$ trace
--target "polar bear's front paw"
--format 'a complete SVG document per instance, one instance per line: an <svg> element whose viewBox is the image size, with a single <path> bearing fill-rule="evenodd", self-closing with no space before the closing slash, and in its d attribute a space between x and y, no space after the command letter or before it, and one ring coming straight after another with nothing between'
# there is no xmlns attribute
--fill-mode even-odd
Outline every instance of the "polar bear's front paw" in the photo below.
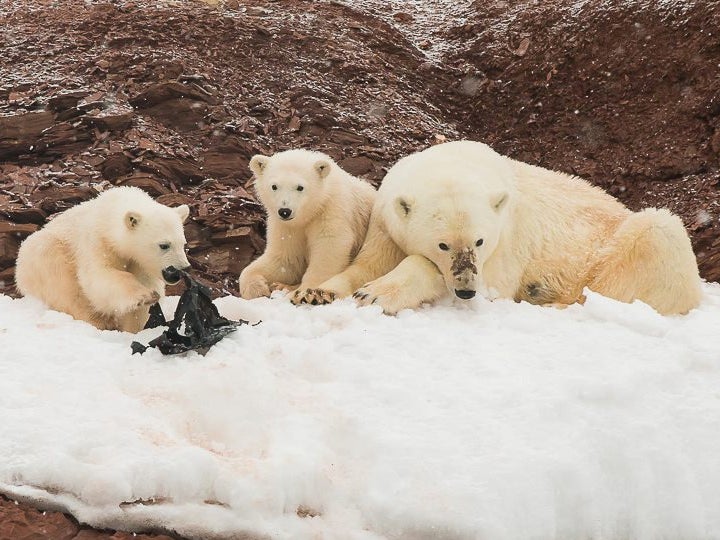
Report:
<svg viewBox="0 0 720 540"><path fill-rule="evenodd" d="M141 288L143 289L136 290L128 297L129 299L124 309L118 310L124 313L133 311L138 308L152 305L158 302L161 296L157 291L147 288Z"/></svg>
<svg viewBox="0 0 720 540"><path fill-rule="evenodd" d="M138 299L137 307L148 305L152 305L156 303L160 300L160 295L157 291L153 290L148 290L141 295Z"/></svg>
<svg viewBox="0 0 720 540"><path fill-rule="evenodd" d="M297 290L299 286L298 284L294 285L291 285L279 282L274 282L269 287L272 292L276 291L280 291L290 293Z"/></svg>
<svg viewBox="0 0 720 540"><path fill-rule="evenodd" d="M270 287L264 277L259 276L249 280L243 280L241 277L240 284L240 294L242 298L249 300L261 297L269 297L271 293Z"/></svg>
<svg viewBox="0 0 720 540"><path fill-rule="evenodd" d="M380 278L363 286L354 293L353 297L359 305L363 306L372 305L380 305L386 314L393 315L404 309L418 307L415 303L410 301L403 292L403 288L391 280Z"/></svg>
<svg viewBox="0 0 720 540"><path fill-rule="evenodd" d="M291 298L291 302L296 305L302 304L321 305L332 303L336 299L336 295L334 292L316 288L314 289L309 288L307 289L299 289L294 292Z"/></svg>

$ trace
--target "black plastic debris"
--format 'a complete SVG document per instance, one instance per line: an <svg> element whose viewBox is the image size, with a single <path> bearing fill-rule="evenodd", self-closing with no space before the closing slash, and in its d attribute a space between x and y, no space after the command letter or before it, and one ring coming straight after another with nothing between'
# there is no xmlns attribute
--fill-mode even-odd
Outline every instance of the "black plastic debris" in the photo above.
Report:
<svg viewBox="0 0 720 540"><path fill-rule="evenodd" d="M165 326L168 324L163 312L158 302L150 306L149 314L149 318L144 328L146 329L151 328L155 328L159 326Z"/></svg>
<svg viewBox="0 0 720 540"><path fill-rule="evenodd" d="M243 320L233 321L220 316L216 307L212 302L209 288L199 283L184 271L180 271L186 287L178 303L173 320L166 322L159 304L152 305L150 312L150 317L145 328L151 328L167 324L168 328L158 337L154 339L146 346L138 342L131 342L132 352L141 354L151 347L156 347L164 354L176 354L193 350L203 355L216 343L231 332L235 331L238 326L249 323Z"/></svg>

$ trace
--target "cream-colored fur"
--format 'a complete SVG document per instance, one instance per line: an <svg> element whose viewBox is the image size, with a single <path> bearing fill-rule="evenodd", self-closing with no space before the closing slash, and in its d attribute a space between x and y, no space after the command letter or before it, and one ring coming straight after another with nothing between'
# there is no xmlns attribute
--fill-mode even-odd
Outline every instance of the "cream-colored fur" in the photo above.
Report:
<svg viewBox="0 0 720 540"><path fill-rule="evenodd" d="M490 297L512 298L537 304L561 306L584 301L582 294L584 287L624 302L643 301L663 314L682 314L697 306L701 297L701 283L690 241L680 219L666 210L648 209L634 214L613 197L582 179L513 160L498 154L480 142L460 141L439 145L400 160L388 173L379 191L365 243L351 267L321 285L310 300L321 303L353 293L360 304L377 303L389 314L436 299L452 291L461 298L470 298L477 292Z"/></svg>
<svg viewBox="0 0 720 540"><path fill-rule="evenodd" d="M101 329L116 329L132 332L140 331L147 322L150 305L164 295L165 285L161 270L170 266L182 269L189 266L184 250L185 244L183 224L189 213L187 205L171 208L158 203L140 189L132 187L120 187L111 189L58 215L41 229L28 237L22 244L18 253L15 276L18 290L23 295L37 297L53 309L65 312L77 319L86 321Z"/></svg>
<svg viewBox="0 0 720 540"><path fill-rule="evenodd" d="M243 298L250 299L268 295L275 289L297 289L293 296L294 301L302 302L302 292L315 287L346 268L361 246L366 234L370 213L377 192L371 185L346 173L328 156L322 153L298 149L278 153L270 157L255 155L249 165L255 176L255 189L267 212L267 245L264 253L242 271L239 280L240 293ZM290 213L287 220L281 219L280 210Z"/></svg>

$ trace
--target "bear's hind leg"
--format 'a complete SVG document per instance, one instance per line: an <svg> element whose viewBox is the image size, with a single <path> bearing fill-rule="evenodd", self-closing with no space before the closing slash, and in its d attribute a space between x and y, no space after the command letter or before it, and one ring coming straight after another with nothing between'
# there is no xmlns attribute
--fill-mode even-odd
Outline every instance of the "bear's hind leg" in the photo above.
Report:
<svg viewBox="0 0 720 540"><path fill-rule="evenodd" d="M48 231L39 231L26 239L23 243L17 260L16 281L18 291L25 296L33 296L41 300L51 309L69 314L76 319L85 321L101 329L108 328L108 322L93 309L88 299L79 286L74 258L71 249Z"/></svg>
<svg viewBox="0 0 720 540"><path fill-rule="evenodd" d="M630 215L623 221L602 251L592 271L588 286L591 290L623 302L643 301L663 315L684 314L699 304L701 297L701 284L696 261L689 238L680 218L666 210L650 208Z"/></svg>
<svg viewBox="0 0 720 540"><path fill-rule="evenodd" d="M142 331L149 318L150 305L144 305L127 313L117 317L116 326L118 330L131 333L136 333Z"/></svg>

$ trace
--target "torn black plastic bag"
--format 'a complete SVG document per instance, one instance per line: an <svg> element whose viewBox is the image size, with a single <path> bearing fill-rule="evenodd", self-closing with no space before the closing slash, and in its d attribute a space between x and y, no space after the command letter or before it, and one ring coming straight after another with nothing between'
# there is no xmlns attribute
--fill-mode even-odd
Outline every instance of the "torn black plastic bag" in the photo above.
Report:
<svg viewBox="0 0 720 540"><path fill-rule="evenodd" d="M196 281L185 272L180 272L187 288L180 298L173 319L167 323L168 329L146 346L134 341L131 345L133 353L142 353L150 347L156 347L164 354L177 354L193 350L203 355L216 343L247 321L232 321L220 316L216 307L212 302L209 289ZM159 305L155 304L151 309L151 314L145 328L149 328L165 324L165 320Z"/></svg>

